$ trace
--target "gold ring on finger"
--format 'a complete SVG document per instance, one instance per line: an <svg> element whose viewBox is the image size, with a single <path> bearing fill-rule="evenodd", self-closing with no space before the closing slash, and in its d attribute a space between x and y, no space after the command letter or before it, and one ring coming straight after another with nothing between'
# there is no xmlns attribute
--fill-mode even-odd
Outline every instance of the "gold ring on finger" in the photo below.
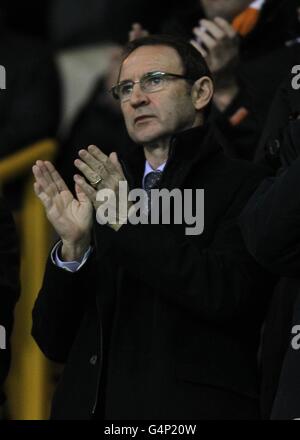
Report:
<svg viewBox="0 0 300 440"><path fill-rule="evenodd" d="M97 185L103 181L103 179L100 175L99 178L94 181L90 182L93 187L97 187Z"/></svg>

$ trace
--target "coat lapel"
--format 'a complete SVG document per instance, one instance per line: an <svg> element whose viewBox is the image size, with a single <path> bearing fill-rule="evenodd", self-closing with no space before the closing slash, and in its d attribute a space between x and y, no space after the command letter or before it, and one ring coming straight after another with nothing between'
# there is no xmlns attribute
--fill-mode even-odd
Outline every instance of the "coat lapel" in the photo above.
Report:
<svg viewBox="0 0 300 440"><path fill-rule="evenodd" d="M171 141L170 152L168 160L160 183L160 187L170 189L182 186L187 176L190 172L192 167L200 162L202 165L217 153L222 151L214 136L211 128L208 124L203 127L196 127L174 135ZM145 157L142 145L138 146L131 154L120 159L125 175L129 184L130 189L141 187L145 164Z"/></svg>

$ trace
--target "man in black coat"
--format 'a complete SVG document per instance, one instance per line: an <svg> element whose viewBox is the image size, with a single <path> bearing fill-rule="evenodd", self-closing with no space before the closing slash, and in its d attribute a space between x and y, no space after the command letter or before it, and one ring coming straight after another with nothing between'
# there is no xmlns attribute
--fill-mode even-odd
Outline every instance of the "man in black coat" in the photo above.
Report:
<svg viewBox="0 0 300 440"><path fill-rule="evenodd" d="M297 191L299 185L300 167L299 157L283 174L273 179L267 179L258 189L250 200L241 218L241 225L248 248L259 262L275 273L283 277L276 291L267 317L264 335L262 353L263 379L262 407L264 417L268 418L283 419L299 418L300 405L299 398L299 353L298 348L293 348L292 342L298 333L297 327L300 323L299 302L299 197Z"/></svg>
<svg viewBox="0 0 300 440"><path fill-rule="evenodd" d="M300 315L299 248L299 198L297 189L300 183L300 97L298 87L295 83L296 76L292 75L281 86L274 100L262 140L258 159L262 159L265 151L268 162L272 161L275 168L280 166L277 177L266 179L251 198L241 217L240 222L249 251L264 266L281 277L273 296L266 320L262 348L262 389L261 398L262 414L264 418L281 419L300 418L300 407L299 392L300 380L299 334Z"/></svg>
<svg viewBox="0 0 300 440"><path fill-rule="evenodd" d="M10 340L13 324L13 314L14 308L19 296L19 257L17 239L15 228L12 217L7 208L2 198L0 198L0 330L0 412L5 399L3 385L9 370L11 353L10 348Z"/></svg>
<svg viewBox="0 0 300 440"><path fill-rule="evenodd" d="M52 419L88 419L92 418L123 419L251 419L259 417L258 397L259 385L257 354L261 327L268 299L268 282L263 271L247 253L237 225L237 218L251 194L265 175L265 171L251 164L226 158L208 126L204 122L213 92L211 76L204 60L197 50L184 41L171 37L157 36L136 40L128 46L113 93L119 100L129 135L137 145L133 154L119 159L114 152L108 157L94 146L80 152L75 164L85 177L75 174L75 199L51 163L39 161L33 168L36 193L45 206L48 217L62 240L54 248L47 264L44 281L33 311L33 336L47 357L67 364L53 400ZM170 205L170 222L163 222L163 210L156 225L146 216L139 222L134 221L138 203L133 204L131 195L122 198L118 183L127 181L131 190L143 188L150 192L149 179L165 190L191 190L196 223L204 215L204 232L199 227L196 235L187 235L188 217L179 222L175 203ZM105 204L102 189L110 201L116 198L120 205L115 219L110 218L108 224L104 224L101 210ZM205 209L199 206L199 189L204 189ZM127 203L130 207L129 215L123 213ZM93 206L97 213L93 228ZM189 202L184 192L184 206Z"/></svg>
<svg viewBox="0 0 300 440"><path fill-rule="evenodd" d="M264 163L271 167L277 172L281 167L286 168L290 166L300 154L300 125L299 118L300 114L299 77L299 73L290 73L279 87L271 105L267 120L261 137L255 160L258 163ZM300 71L296 65L293 70L296 68L295 72Z"/></svg>

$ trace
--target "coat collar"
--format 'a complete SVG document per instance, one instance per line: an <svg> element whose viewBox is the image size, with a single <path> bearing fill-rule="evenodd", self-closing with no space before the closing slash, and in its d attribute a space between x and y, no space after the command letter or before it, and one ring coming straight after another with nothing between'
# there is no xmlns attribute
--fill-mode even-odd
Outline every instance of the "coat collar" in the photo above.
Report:
<svg viewBox="0 0 300 440"><path fill-rule="evenodd" d="M204 161L212 154L220 149L213 137L213 133L210 125L208 123L203 126L192 128L176 134L172 137L169 157L169 161L174 160L180 162L181 160L188 161Z"/></svg>
<svg viewBox="0 0 300 440"><path fill-rule="evenodd" d="M203 126L193 128L181 132L174 135L171 140L169 156L164 172L165 177L174 184L174 176L182 173L186 174L193 165L199 162L203 163L210 159L210 157L221 151L221 148L214 136L211 126L208 123ZM139 187L141 184L146 160L142 146L138 146L128 155L120 158L130 187Z"/></svg>

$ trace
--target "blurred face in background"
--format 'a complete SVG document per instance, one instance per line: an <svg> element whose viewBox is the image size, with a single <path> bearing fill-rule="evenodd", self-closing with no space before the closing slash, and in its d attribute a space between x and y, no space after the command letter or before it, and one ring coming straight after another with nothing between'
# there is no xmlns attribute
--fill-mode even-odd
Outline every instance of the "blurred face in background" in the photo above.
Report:
<svg viewBox="0 0 300 440"><path fill-rule="evenodd" d="M200 0L200 3L203 8L207 18L212 19L216 17L220 17L230 21L232 20L245 9L249 6L249 4L253 2L253 0Z"/></svg>
<svg viewBox="0 0 300 440"><path fill-rule="evenodd" d="M111 50L109 57L107 69L105 77L104 76L105 88L106 90L110 90L113 85L117 83L118 77L119 66L120 66L122 59L123 50L122 46L114 46ZM121 112L119 102L114 99L110 93L105 93L102 97L103 100L105 100L106 104L110 106L110 108L119 113Z"/></svg>

